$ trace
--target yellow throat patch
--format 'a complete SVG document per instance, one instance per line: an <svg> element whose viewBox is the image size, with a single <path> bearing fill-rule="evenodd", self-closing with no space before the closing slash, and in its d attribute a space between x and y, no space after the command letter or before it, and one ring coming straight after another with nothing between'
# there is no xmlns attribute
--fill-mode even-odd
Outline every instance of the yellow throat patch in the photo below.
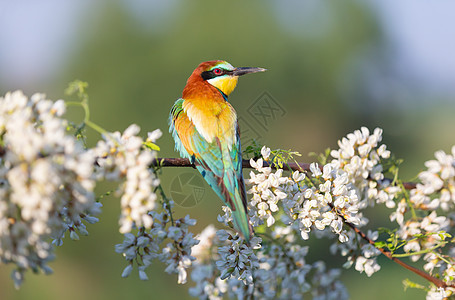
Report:
<svg viewBox="0 0 455 300"><path fill-rule="evenodd" d="M232 76L227 75L223 76L217 77L207 80L210 84L217 88L221 91L226 95L228 96L235 88L237 84L238 80L238 76Z"/></svg>

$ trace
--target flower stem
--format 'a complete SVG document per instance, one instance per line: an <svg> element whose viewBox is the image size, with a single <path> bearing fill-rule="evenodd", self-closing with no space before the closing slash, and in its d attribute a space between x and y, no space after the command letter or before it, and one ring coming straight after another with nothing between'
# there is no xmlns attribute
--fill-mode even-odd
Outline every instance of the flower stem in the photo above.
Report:
<svg viewBox="0 0 455 300"><path fill-rule="evenodd" d="M448 243L445 241L444 241L428 249L423 250L415 252L405 253L397 254L393 254L390 256L395 257L407 257L415 255L419 255L428 253L440 247L441 247Z"/></svg>
<svg viewBox="0 0 455 300"><path fill-rule="evenodd" d="M80 102L74 101L69 101L64 103L69 106L81 106L84 111L84 119L83 123L96 131L101 134L106 134L107 132L105 129L90 120L90 116L89 99L88 95L85 90L88 86L88 83L78 80L71 82L66 92L69 96L70 95L77 93L77 97L81 100Z"/></svg>
<svg viewBox="0 0 455 300"><path fill-rule="evenodd" d="M195 165L188 160L190 159L184 158L157 158L151 163L151 167L188 167L195 168ZM283 169L289 171L301 171L302 169L305 171L310 171L310 163L297 163L291 162L286 165L283 165ZM415 183L411 182L402 182L404 189L409 190L415 188ZM251 165L249 160L243 158L242 165L244 169L252 169ZM264 161L263 164L264 167L270 167L274 169L280 168L274 164Z"/></svg>

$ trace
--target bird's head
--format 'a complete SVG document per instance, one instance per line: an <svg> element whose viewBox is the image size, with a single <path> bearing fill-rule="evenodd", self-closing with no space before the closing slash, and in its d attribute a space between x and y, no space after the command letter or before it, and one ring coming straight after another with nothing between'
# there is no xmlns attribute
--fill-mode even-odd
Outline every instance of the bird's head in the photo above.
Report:
<svg viewBox="0 0 455 300"><path fill-rule="evenodd" d="M263 68L251 67L243 67L235 68L229 63L225 61L218 60L202 62L195 70L191 76L198 76L204 81L205 81L219 90L227 96L234 90L236 86L238 81L238 77L246 74L267 71Z"/></svg>

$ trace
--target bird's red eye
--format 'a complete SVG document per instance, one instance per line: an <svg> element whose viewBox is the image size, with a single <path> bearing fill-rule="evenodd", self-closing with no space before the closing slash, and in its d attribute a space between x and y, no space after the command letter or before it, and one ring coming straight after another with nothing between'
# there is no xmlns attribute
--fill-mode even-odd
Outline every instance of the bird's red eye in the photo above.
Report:
<svg viewBox="0 0 455 300"><path fill-rule="evenodd" d="M215 68L213 71L214 74L217 75L221 75L222 74L222 70L219 68Z"/></svg>

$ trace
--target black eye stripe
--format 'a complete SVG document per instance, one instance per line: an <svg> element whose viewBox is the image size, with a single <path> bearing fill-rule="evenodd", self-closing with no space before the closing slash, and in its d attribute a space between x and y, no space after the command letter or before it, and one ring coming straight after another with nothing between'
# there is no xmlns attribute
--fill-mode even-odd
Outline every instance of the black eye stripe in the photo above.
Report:
<svg viewBox="0 0 455 300"><path fill-rule="evenodd" d="M208 80L216 77L221 76L228 74L228 75L232 74L233 71L226 70L221 68L217 68L222 71L221 72L220 74L215 74L214 70L206 71L205 71L201 73L201 77L205 80Z"/></svg>
<svg viewBox="0 0 455 300"><path fill-rule="evenodd" d="M201 73L201 76L204 80L208 80L213 78L217 76L212 73L214 72L209 71L205 71Z"/></svg>

